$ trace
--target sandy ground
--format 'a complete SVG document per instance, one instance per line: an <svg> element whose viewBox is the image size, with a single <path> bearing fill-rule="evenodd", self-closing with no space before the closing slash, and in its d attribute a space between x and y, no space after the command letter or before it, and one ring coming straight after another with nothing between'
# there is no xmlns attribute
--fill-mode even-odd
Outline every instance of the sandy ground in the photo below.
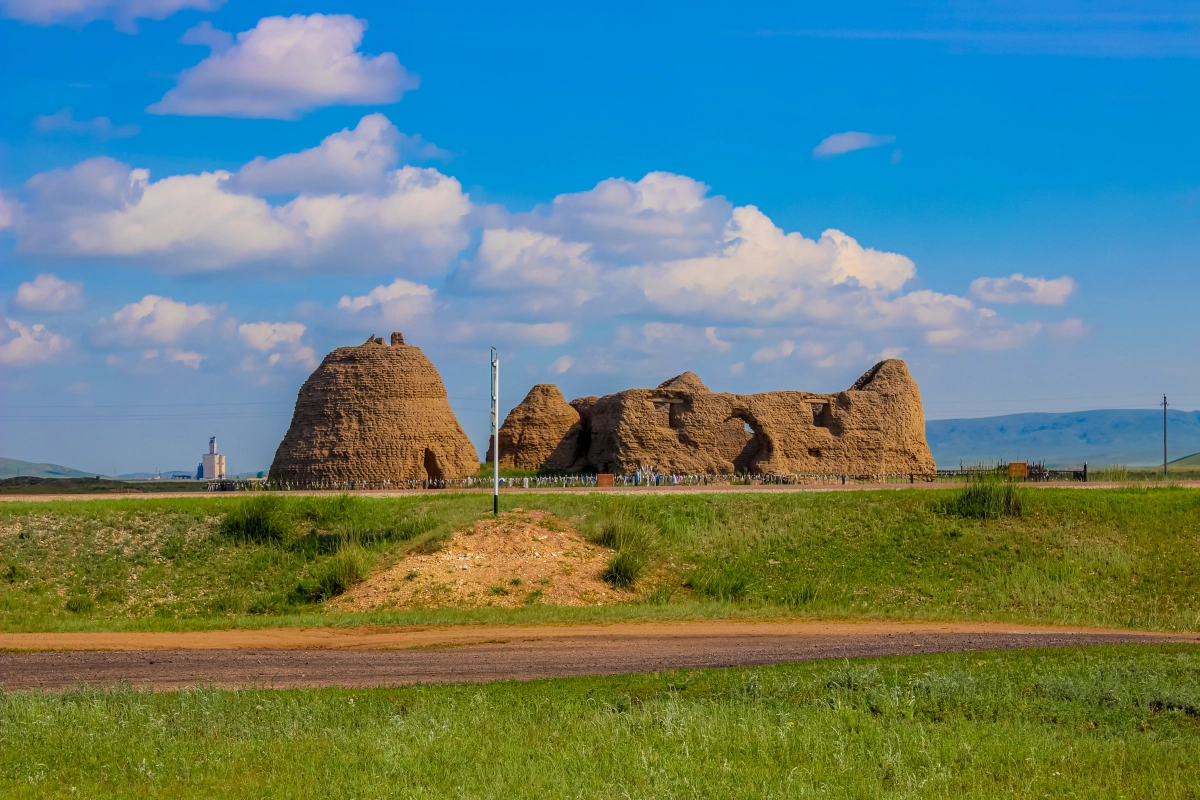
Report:
<svg viewBox="0 0 1200 800"><path fill-rule="evenodd" d="M382 686L613 674L674 669L765 665L816 659L1125 643L1181 642L1200 645L1200 635L988 623L931 623L720 620L579 625L311 628L165 633L88 633L0 634L0 683L6 689L36 688L59 689L83 683L98 685L124 684L169 689L204 684L232 687Z"/></svg>
<svg viewBox="0 0 1200 800"><path fill-rule="evenodd" d="M468 608L491 606L514 607L536 602L562 606L603 605L629 599L631 593L616 591L600 578L611 551L587 542L570 524L546 512L515 509L496 518L481 519L464 531L456 531L439 552L409 554L326 605L332 611L357 611L420 607L445 607Z"/></svg>
<svg viewBox="0 0 1200 800"><path fill-rule="evenodd" d="M501 502L526 494L588 494L594 492L622 495L736 493L834 492L844 491L917 490L960 488L965 484L951 482L908 484L852 484L766 485L734 486L730 485L596 488L501 489ZM60 501L69 500L126 500L198 497L230 497L236 493L212 492L161 492L138 494L0 494L0 502ZM1146 482L1119 483L1115 482L1046 482L1023 484L1031 488L1100 489L1159 485ZM475 489L378 491L354 491L354 495L383 497L454 493L491 494L491 489ZM1200 488L1200 480L1169 481L1169 485L1187 488ZM290 491L290 495L322 495L343 493L336 491Z"/></svg>

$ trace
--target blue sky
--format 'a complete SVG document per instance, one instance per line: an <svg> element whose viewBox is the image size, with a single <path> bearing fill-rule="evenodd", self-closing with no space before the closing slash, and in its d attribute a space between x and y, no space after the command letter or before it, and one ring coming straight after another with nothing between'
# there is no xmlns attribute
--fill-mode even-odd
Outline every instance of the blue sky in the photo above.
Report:
<svg viewBox="0 0 1200 800"><path fill-rule="evenodd" d="M222 0L0 0L0 304L0 449L4 455L108 473L192 467L212 434L237 472L267 468L302 380L329 349L400 329L440 367L458 416L480 450L487 441L487 348L500 348L506 408L537 382L557 382L568 398L654 384L690 368L718 391L841 390L884 354L907 359L933 418L1044 410L1152 406L1165 391L1178 409L1200 408L1200 269L1200 3L1089 3L621 4L319 3Z"/></svg>

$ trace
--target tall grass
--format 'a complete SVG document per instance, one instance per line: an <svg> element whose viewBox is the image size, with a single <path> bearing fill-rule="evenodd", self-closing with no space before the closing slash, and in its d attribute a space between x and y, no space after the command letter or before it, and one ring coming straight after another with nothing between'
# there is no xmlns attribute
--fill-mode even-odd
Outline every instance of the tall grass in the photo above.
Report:
<svg viewBox="0 0 1200 800"><path fill-rule="evenodd" d="M595 543L615 551L602 572L602 578L616 588L625 589L631 588L651 563L651 552L654 535L650 525L627 511L623 513L610 514L595 526L589 538Z"/></svg>
<svg viewBox="0 0 1200 800"><path fill-rule="evenodd" d="M1026 503L1026 489L1015 482L987 473L975 473L970 475L967 486L956 492L954 496L941 502L938 506L943 513L954 516L972 519L991 520L1023 516Z"/></svg>
<svg viewBox="0 0 1200 800"><path fill-rule="evenodd" d="M1130 480L1130 471L1127 464L1115 464L1092 471L1090 477L1091 480L1103 482L1125 482Z"/></svg>
<svg viewBox="0 0 1200 800"><path fill-rule="evenodd" d="M240 543L267 544L286 543L295 536L296 527L294 517L285 499L274 494L261 494L242 501L234 506L221 521L220 530L223 535Z"/></svg>
<svg viewBox="0 0 1200 800"><path fill-rule="evenodd" d="M311 579L301 582L299 590L307 598L319 601L338 596L365 579L372 563L372 558L361 546L349 545L341 549L331 558L322 562L315 568Z"/></svg>

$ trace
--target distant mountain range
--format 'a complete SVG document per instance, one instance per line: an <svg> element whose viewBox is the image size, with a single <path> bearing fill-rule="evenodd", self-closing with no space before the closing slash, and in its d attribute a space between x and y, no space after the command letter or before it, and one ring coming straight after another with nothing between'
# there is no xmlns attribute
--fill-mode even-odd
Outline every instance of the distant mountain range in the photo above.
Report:
<svg viewBox="0 0 1200 800"><path fill-rule="evenodd" d="M60 465L45 463L37 463L0 457L0 479L16 477L66 478L77 477L96 477L95 473L84 472Z"/></svg>
<svg viewBox="0 0 1200 800"><path fill-rule="evenodd" d="M1093 467L1121 464L1132 466L1152 466L1162 464L1162 411L1117 409L1059 413L1030 413L968 419L929 420L926 424L927 438L938 467L944 469L956 468L960 462L968 465L982 461L1046 461L1048 466L1081 465L1085 460ZM1168 448L1171 461L1200 453L1200 412L1168 411Z"/></svg>
<svg viewBox="0 0 1200 800"><path fill-rule="evenodd" d="M944 469L984 462L1009 461L1045 461L1050 467L1080 465L1085 461L1095 468L1116 464L1131 466L1154 466L1162 463L1162 415L1160 411L1116 409L1060 413L1030 413L978 418L930 420L926 423L927 439L938 467ZM1200 411L1170 411L1168 415L1170 459L1178 467L1200 467ZM84 472L59 465L0 458L0 478L21 476L42 477L94 477L94 473ZM132 480L154 478L154 473L129 473L117 477ZM233 477L253 477L258 473L243 473ZM194 470L178 470L182 473L194 475ZM164 478L176 471L162 471Z"/></svg>

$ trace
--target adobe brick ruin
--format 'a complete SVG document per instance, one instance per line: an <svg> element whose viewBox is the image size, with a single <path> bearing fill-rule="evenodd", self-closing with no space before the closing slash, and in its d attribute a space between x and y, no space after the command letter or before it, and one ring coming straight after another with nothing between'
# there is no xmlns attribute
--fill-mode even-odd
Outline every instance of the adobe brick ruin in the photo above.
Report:
<svg viewBox="0 0 1200 800"><path fill-rule="evenodd" d="M568 403L554 384L538 384L509 414L499 432L501 467L549 471L593 471L629 474L652 466L661 472L683 474L835 474L853 475L934 473L935 466L926 438L920 391L902 360L889 359L876 364L848 390L829 395L787 390L745 395L711 392L694 373L686 372L652 389L631 389L598 398L586 397Z"/></svg>
<svg viewBox="0 0 1200 800"><path fill-rule="evenodd" d="M390 346L372 335L363 345L338 348L328 354L300 388L291 425L278 448L269 473L271 480L306 484L322 482L364 481L369 482L462 478L474 474L479 467L478 456L451 409L439 372L419 348L405 344L401 333L392 333Z"/></svg>

